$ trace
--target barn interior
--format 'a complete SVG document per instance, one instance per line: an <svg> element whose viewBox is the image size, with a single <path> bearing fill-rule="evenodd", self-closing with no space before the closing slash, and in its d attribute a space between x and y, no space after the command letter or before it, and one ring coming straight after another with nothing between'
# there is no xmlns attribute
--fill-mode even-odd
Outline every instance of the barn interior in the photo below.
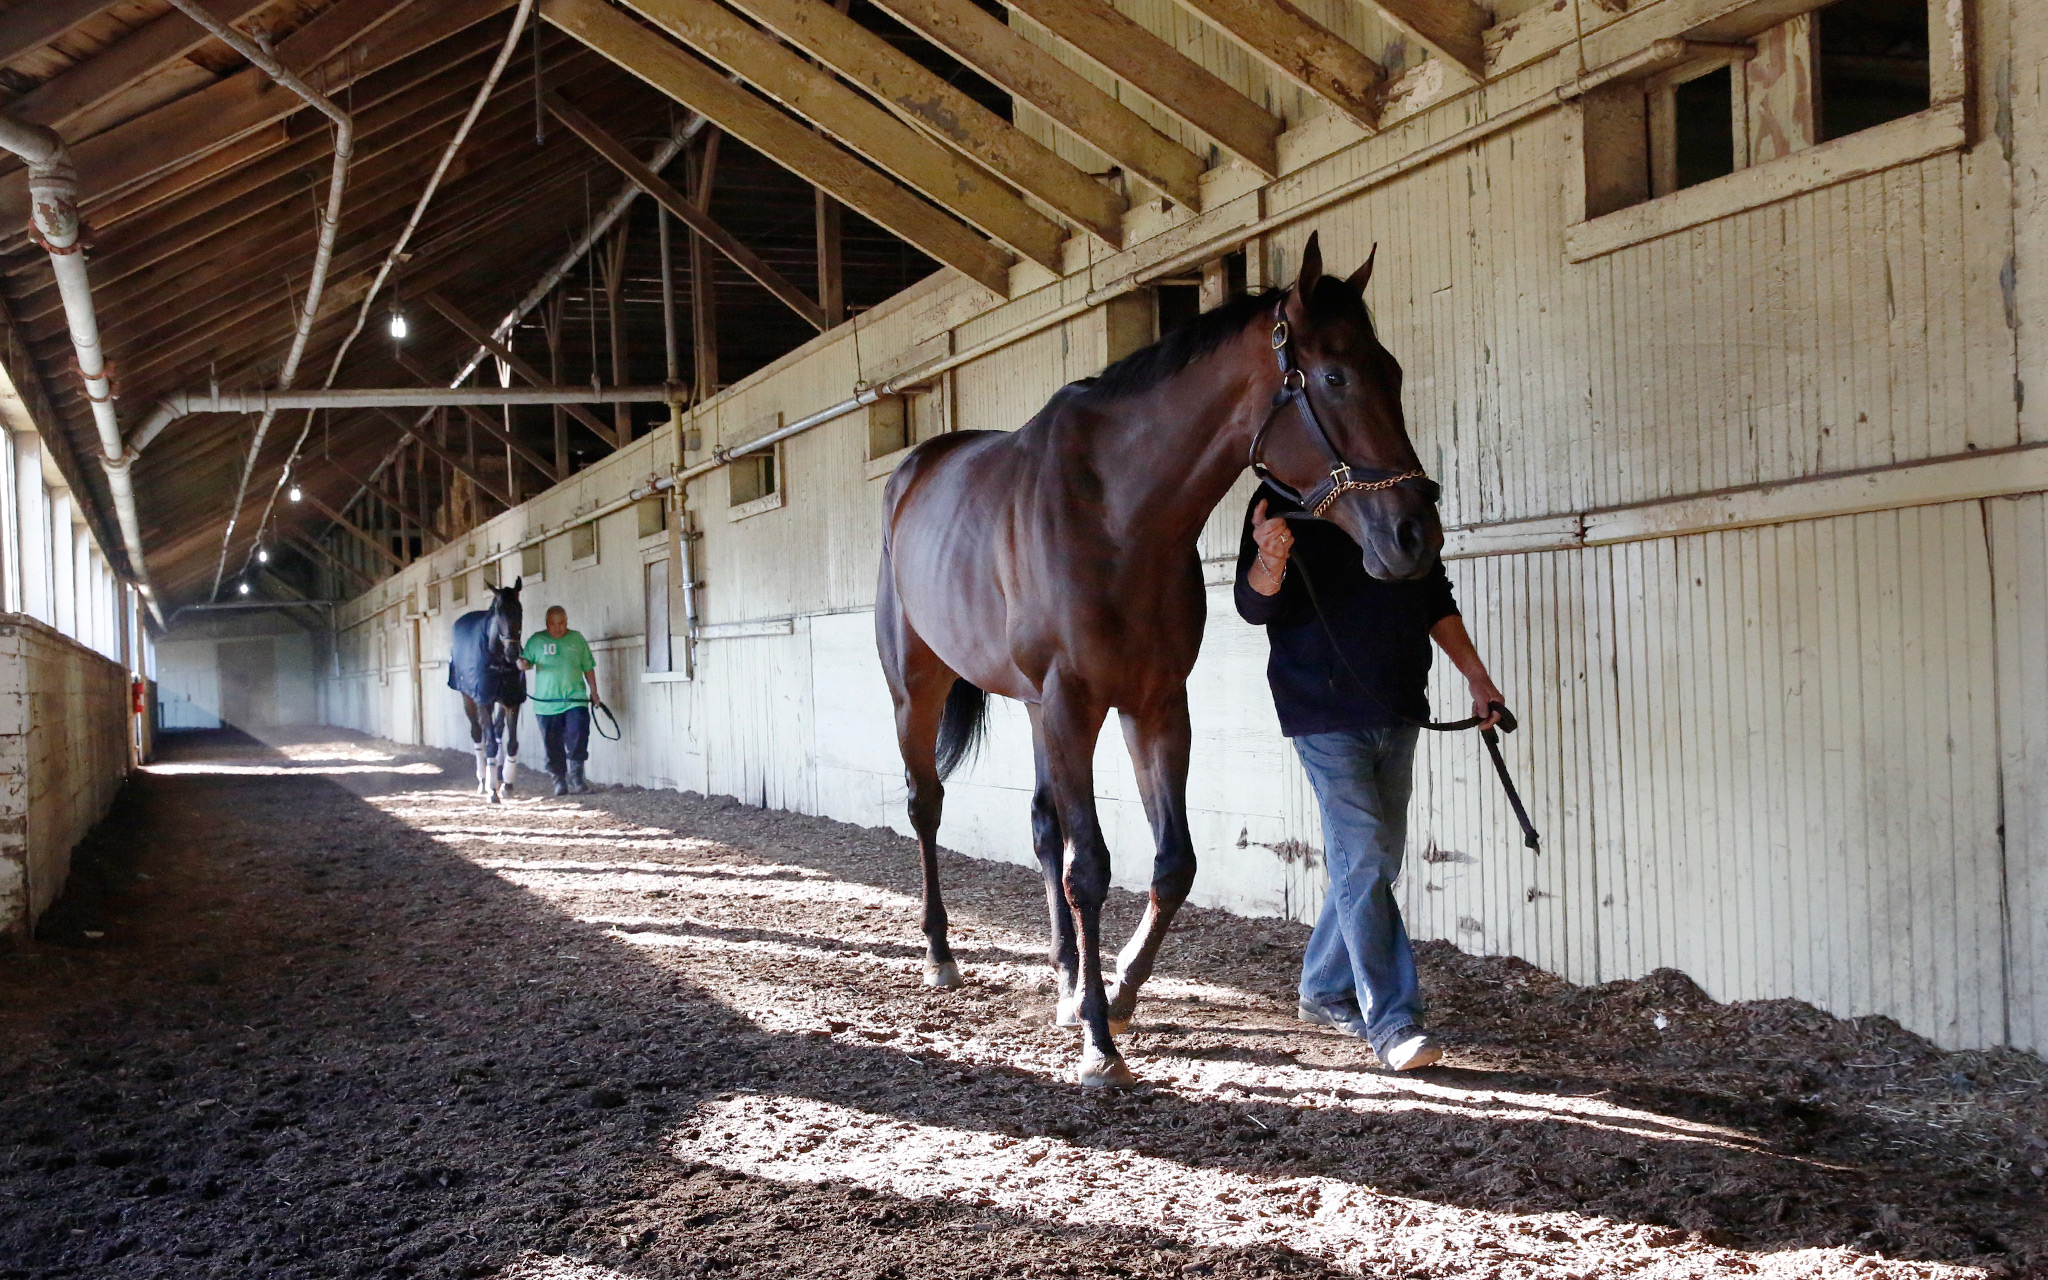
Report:
<svg viewBox="0 0 2048 1280"><path fill-rule="evenodd" d="M2048 19L2019 0L0 0L0 1028L0 1113L23 1137L0 1167L0 1276L934 1274L1483 1274L1519 1255L1528 1273L2023 1275L2048 1264L2048 784L2048 430L2040 279L2048 279ZM1201 867L1130 1095L1075 1100L1037 957L1032 725L1012 702L946 788L947 875L960 877L970 997L917 988L916 850L874 627L886 483L919 445L963 431L1015 431L1055 394L1243 294L1291 284L1313 233L1331 272L1377 263L1364 300L1403 373L1407 432L1441 495L1445 562L1474 635L1525 725L1505 746L1544 845L1530 846L1470 734L1423 743L1399 897L1449 1029L1453 1066L1419 1084L1391 1081L1329 1035L1292 1050L1288 980L1328 888L1318 798L1273 716L1263 639L1230 603L1252 475L1237 479L1195 539L1209 615L1193 677L1189 827ZM591 752L592 796L549 797L530 716L508 804L475 794L471 723L449 682L454 623L518 582L530 631L557 604L590 641L613 727ZM1095 790L1125 915L1149 885L1154 843L1140 780L1106 734ZM1414 1171L1367 1139L1382 1130L1457 1157ZM345 1018L308 1006L292 967L340 992ZM1432 705L1458 708L1465 686L1439 661Z"/></svg>

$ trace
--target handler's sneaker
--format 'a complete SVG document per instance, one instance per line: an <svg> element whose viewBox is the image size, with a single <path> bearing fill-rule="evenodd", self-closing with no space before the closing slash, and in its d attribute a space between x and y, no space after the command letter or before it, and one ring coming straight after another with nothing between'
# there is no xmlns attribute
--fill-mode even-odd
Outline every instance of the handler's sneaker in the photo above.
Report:
<svg viewBox="0 0 2048 1280"><path fill-rule="evenodd" d="M1297 1017L1299 1021L1310 1024L1331 1026L1361 1037L1365 1034L1362 1015L1356 1005L1348 1002L1341 1005L1326 1005L1301 996L1298 1000Z"/></svg>
<svg viewBox="0 0 2048 1280"><path fill-rule="evenodd" d="M568 784L563 774L552 774L552 795L559 797L568 793Z"/></svg>
<svg viewBox="0 0 2048 1280"><path fill-rule="evenodd" d="M1390 1035L1376 1051L1386 1067L1396 1071L1414 1070L1436 1064L1442 1058L1442 1051L1421 1028L1410 1025Z"/></svg>

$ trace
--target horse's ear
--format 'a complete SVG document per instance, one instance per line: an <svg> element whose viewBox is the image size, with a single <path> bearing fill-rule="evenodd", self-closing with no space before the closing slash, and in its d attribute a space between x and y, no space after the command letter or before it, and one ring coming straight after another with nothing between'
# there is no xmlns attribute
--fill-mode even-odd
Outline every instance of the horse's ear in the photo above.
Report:
<svg viewBox="0 0 2048 1280"><path fill-rule="evenodd" d="M1377 250L1376 241L1372 247L1365 262L1347 279L1347 284L1362 297L1373 273Z"/></svg>
<svg viewBox="0 0 2048 1280"><path fill-rule="evenodd" d="M523 574L515 576L515 581L511 586L510 590L515 593L519 592L523 583Z"/></svg>
<svg viewBox="0 0 2048 1280"><path fill-rule="evenodd" d="M1322 275L1322 266L1318 232L1311 232L1305 247L1300 271L1286 306L1289 319L1297 325L1305 322L1310 301Z"/></svg>

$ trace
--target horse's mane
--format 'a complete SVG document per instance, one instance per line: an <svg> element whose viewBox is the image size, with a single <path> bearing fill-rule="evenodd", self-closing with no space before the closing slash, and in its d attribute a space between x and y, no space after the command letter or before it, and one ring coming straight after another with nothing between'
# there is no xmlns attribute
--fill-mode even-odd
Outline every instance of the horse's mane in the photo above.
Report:
<svg viewBox="0 0 2048 1280"><path fill-rule="evenodd" d="M1241 293L1165 334L1157 341L1107 366L1099 375L1074 384L1091 398L1114 399L1146 392L1208 354L1249 325L1255 316L1269 314L1284 290L1263 290L1253 293Z"/></svg>

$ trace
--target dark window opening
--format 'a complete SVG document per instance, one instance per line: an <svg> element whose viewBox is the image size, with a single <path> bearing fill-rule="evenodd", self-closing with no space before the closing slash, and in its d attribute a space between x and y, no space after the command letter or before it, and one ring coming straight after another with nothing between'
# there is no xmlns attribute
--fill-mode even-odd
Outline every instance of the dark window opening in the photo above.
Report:
<svg viewBox="0 0 2048 1280"><path fill-rule="evenodd" d="M1675 169L1674 189L1683 189L1735 172L1735 148L1732 68L1725 66L1676 86L1673 92L1673 141Z"/></svg>
<svg viewBox="0 0 2048 1280"><path fill-rule="evenodd" d="M1196 318L1201 312L1201 290L1198 283L1186 284L1160 284L1154 290L1157 309L1157 334L1162 336Z"/></svg>
<svg viewBox="0 0 2048 1280"><path fill-rule="evenodd" d="M1820 94L1820 140L1830 140L1928 109L1930 102L1930 52L1928 12L1925 0L1842 0L1819 12L1817 81Z"/></svg>

